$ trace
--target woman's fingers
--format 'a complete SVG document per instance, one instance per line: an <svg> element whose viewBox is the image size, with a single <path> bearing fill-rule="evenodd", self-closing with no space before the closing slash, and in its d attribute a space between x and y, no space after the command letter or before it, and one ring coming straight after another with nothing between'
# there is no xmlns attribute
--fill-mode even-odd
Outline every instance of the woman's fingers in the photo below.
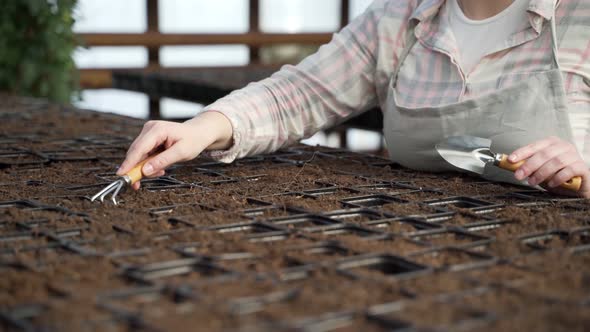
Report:
<svg viewBox="0 0 590 332"><path fill-rule="evenodd" d="M145 124L140 134L131 145L123 162L117 172L119 176L127 173L140 162L151 156L142 168L143 177L156 177L164 175L164 170L175 163L192 159L199 155L205 148L220 149L228 148L232 140L233 129L228 118L218 112L204 112L192 119L183 123L179 123L163 121L150 121ZM136 191L141 185L137 183L132 186Z"/></svg>
<svg viewBox="0 0 590 332"><path fill-rule="evenodd" d="M517 150L510 155L509 159L514 155L518 156L517 161L526 160L522 166L515 172L515 176L518 180L522 180L533 175L541 167L550 160L557 156L567 152L570 148L569 143L561 140L556 141L552 138L548 138L528 145L523 148ZM521 159L524 155L525 157Z"/></svg>
<svg viewBox="0 0 590 332"><path fill-rule="evenodd" d="M166 172L162 170L163 171L159 171L150 175L148 175L144 174L144 177L149 178L157 178L165 175L166 173Z"/></svg>
<svg viewBox="0 0 590 332"><path fill-rule="evenodd" d="M562 194L586 197L590 197L590 170L572 143L555 137L551 137L546 139L538 141L516 150L510 155L509 160L514 161L526 160L515 173L515 177L519 180L527 178L530 185L542 185L553 192ZM563 190L559 186L576 176L580 176L583 178L582 187L579 192L574 192L570 190Z"/></svg>
<svg viewBox="0 0 590 332"><path fill-rule="evenodd" d="M147 158L148 154L160 145L167 140L167 131L164 124L158 126L153 124L149 125L151 121L144 125L149 128L144 133L137 137L135 141L131 145L128 151L125 159L119 168L117 172L118 175L122 175L128 172L140 162L146 158Z"/></svg>
<svg viewBox="0 0 590 332"><path fill-rule="evenodd" d="M576 176L580 176L585 177L588 173L588 166L582 160L577 160L571 164L567 167L560 170L552 177L550 181L547 182L547 186L550 188L554 188L559 186L564 183ZM584 177L583 181L587 180Z"/></svg>
<svg viewBox="0 0 590 332"><path fill-rule="evenodd" d="M529 177L529 184L536 185L541 183L550 178L557 172L578 160L577 152L568 145L566 144L556 144L538 152L530 158L519 168L522 178Z"/></svg>
<svg viewBox="0 0 590 332"><path fill-rule="evenodd" d="M161 171L157 173L152 175L153 176L147 176L150 178L155 178L160 177L165 175L165 171ZM133 190L139 190L141 186L140 180L131 186Z"/></svg>
<svg viewBox="0 0 590 332"><path fill-rule="evenodd" d="M543 187L551 192L562 195L577 197L590 198L590 170L584 161L580 160L569 167L565 168L559 172L547 183ZM558 186L568 181L574 176L578 176L582 177L582 182L580 190L576 192Z"/></svg>
<svg viewBox="0 0 590 332"><path fill-rule="evenodd" d="M546 162L546 163L530 176L528 181L530 185L535 185L552 180L557 173L571 166L571 165L579 160L575 154L569 153L564 153ZM563 181L562 183L570 179L573 175L571 177Z"/></svg>
<svg viewBox="0 0 590 332"><path fill-rule="evenodd" d="M155 151L162 150L160 153L154 154L151 158L142 168L143 175L147 177L155 177L163 175L166 168L177 162L185 160L190 154L185 142L190 141L190 132L180 124L162 121L150 121L145 124L142 132L131 145L128 151L125 159L117 172L118 176L125 174ZM193 144L193 148L197 150L200 144Z"/></svg>
<svg viewBox="0 0 590 332"><path fill-rule="evenodd" d="M144 175L149 176L162 172L168 167L177 162L185 160L187 156L186 151L183 146L183 142L178 142L169 148L162 152L156 155L146 163L143 167L142 171Z"/></svg>

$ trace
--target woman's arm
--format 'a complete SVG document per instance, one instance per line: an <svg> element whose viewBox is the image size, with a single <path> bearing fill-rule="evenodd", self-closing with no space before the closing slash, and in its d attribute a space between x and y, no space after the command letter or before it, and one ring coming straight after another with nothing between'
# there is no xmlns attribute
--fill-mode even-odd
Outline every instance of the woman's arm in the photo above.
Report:
<svg viewBox="0 0 590 332"><path fill-rule="evenodd" d="M286 66L269 78L249 85L245 88L234 92L205 109L222 112L232 122L234 146L227 151L213 152L212 157L225 162L250 155L271 152L306 137L364 111L377 104L375 82L378 42L378 25L387 5L387 1L376 1L366 12L333 37L331 42L323 46L315 53L296 66Z"/></svg>
<svg viewBox="0 0 590 332"><path fill-rule="evenodd" d="M164 170L175 163L193 159L205 150L226 149L232 144L232 129L231 124L225 116L217 112L206 112L198 115L192 119L182 123L163 121L148 121L144 126L141 132L129 148L125 159L116 174L123 175L130 171L136 164L145 159L152 153L156 151L164 150L153 157L142 169L143 174L148 177L155 177L164 175ZM140 183L136 182L132 187L139 190Z"/></svg>
<svg viewBox="0 0 590 332"><path fill-rule="evenodd" d="M117 174L124 174L144 158L162 147L166 150L144 165L143 171L146 176L158 176L163 174L165 168L177 162L192 159L205 150L212 150L211 157L224 162L230 162L237 158L258 153L271 152L362 112L378 103L375 80L378 57L382 57L379 39L381 18L387 14L387 44L398 45L397 38L404 35L404 25L412 11L413 1L408 0L396 1L376 0L366 12L333 37L332 41L296 66L287 66L269 78L232 93L206 108L204 112L193 119L182 124L160 121L148 122L129 150L126 158ZM386 53L387 62L396 62L394 54Z"/></svg>

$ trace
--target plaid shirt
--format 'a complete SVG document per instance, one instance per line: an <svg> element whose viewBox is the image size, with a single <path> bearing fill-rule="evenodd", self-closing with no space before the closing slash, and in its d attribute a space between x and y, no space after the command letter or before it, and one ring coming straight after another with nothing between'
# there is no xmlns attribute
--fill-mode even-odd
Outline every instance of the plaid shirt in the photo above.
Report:
<svg viewBox="0 0 590 332"><path fill-rule="evenodd" d="M407 108L439 106L478 97L514 85L534 73L549 70L552 65L552 38L549 21L554 15L554 0L530 0L528 22L522 22L524 28L497 47L469 72L465 72L458 63L459 52L448 21L449 10L445 0L423 0L419 5L417 0L377 0L365 12L333 37L332 41L296 66L286 66L269 78L234 92L205 108L223 113L232 122L234 145L228 150L211 152L213 158L226 162L249 155L274 151L378 105L384 107L390 80L406 41L406 34L411 18L418 21L415 31L418 41L402 65L397 82L398 103ZM569 113L576 145L590 163L590 0L561 0L556 12L557 33L560 65L563 73Z"/></svg>

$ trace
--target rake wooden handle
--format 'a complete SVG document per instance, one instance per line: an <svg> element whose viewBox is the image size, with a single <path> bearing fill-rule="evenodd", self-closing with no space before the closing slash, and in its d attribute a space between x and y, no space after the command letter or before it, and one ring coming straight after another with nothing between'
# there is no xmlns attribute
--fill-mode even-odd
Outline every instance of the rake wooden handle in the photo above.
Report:
<svg viewBox="0 0 590 332"><path fill-rule="evenodd" d="M497 166L503 169L508 170L514 172L524 164L525 160L516 163L512 163L508 161L508 155L502 154L499 162ZM582 180L581 176L576 176L565 182L558 187L577 192L581 188Z"/></svg>
<svg viewBox="0 0 590 332"><path fill-rule="evenodd" d="M137 164L133 169L129 171L126 175L130 180L130 184L133 184L141 180L143 177L142 169L145 164L153 158L154 157L149 157Z"/></svg>

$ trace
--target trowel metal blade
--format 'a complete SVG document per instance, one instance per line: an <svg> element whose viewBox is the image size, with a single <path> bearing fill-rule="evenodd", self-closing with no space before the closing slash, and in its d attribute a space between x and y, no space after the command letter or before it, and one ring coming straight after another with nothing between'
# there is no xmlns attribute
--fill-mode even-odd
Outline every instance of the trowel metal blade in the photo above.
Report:
<svg viewBox="0 0 590 332"><path fill-rule="evenodd" d="M493 161L494 157L493 153L490 150L491 140L479 137L469 136L451 136L437 144L436 145L436 149L439 153L446 161L455 166L462 169L479 174L483 174L486 164Z"/></svg>

